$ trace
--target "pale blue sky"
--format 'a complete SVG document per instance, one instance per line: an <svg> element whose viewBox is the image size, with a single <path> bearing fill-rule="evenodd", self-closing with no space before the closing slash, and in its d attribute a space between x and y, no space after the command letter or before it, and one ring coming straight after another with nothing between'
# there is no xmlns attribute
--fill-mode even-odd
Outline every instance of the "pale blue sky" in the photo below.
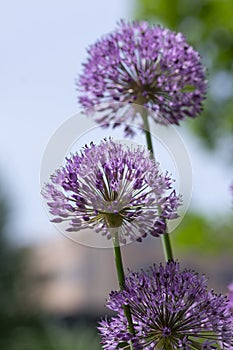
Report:
<svg viewBox="0 0 233 350"><path fill-rule="evenodd" d="M57 233L49 223L41 203L39 181L41 159L48 140L60 124L80 110L77 103L74 81L81 68L81 63L85 57L85 48L92 43L102 35L112 30L119 19L126 18L131 19L131 9L133 1L117 0L109 1L105 0L93 1L73 0L63 1L15 1L0 2L0 116L1 124L0 151L0 174L5 192L12 204L13 212L13 219L9 229L19 242L31 242L44 237L51 237ZM211 159L209 155L202 155L198 144L190 141L190 137L184 132L184 138L193 163L194 181L192 205L206 212L230 211L230 196L227 190L231 180L231 169L225 169L222 164L216 168L216 158Z"/></svg>

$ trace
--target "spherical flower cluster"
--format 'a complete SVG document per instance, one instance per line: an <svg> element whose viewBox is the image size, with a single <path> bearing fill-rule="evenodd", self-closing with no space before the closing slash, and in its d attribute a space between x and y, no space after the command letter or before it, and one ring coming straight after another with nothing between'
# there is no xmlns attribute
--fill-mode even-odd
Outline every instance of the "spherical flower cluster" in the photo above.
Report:
<svg viewBox="0 0 233 350"><path fill-rule="evenodd" d="M149 233L155 237L166 232L166 220L173 219L178 216L176 212L181 200L172 189L172 181L167 173L163 174L159 168L159 163L151 159L149 151L143 147L138 146L134 149L112 140L104 140L98 145L93 144L84 148L80 154L76 154L66 159L66 163L51 176L51 180L41 192L46 199L51 214L56 217L51 221L56 223L67 222L68 226L67 231L78 231L85 228L92 228L111 238L111 228L118 228L118 235L121 243L128 241L140 240Z"/></svg>
<svg viewBox="0 0 233 350"><path fill-rule="evenodd" d="M111 350L121 348L129 349L128 341L132 341L134 349L152 350L157 349L185 349L189 350L214 349L228 349L233 343L233 326L231 322L231 316L228 307L228 301L226 297L216 294L212 291L208 291L206 285L206 278L190 270L181 270L177 262L169 262L164 266L154 266L147 272L142 271L138 273L131 272L125 283L125 290L118 292L112 292L107 306L118 314L111 319L102 321L99 328L102 338L103 349ZM129 305L133 320L135 331L135 335L130 334L127 329L127 323L123 311L124 305Z"/></svg>
<svg viewBox="0 0 233 350"><path fill-rule="evenodd" d="M79 93L79 102L86 111L101 110L101 116L97 117L97 121L107 124L111 122L116 126L124 122L136 122L138 114L129 107L131 103L144 106L150 111L153 118L156 122L164 124L177 124L186 117L196 117L202 110L202 104L206 94L207 83L205 77L205 71L201 63L199 54L192 47L187 44L186 39L181 33L176 33L160 26L151 26L146 22L129 22L121 21L115 31L103 37L88 49L88 58L84 66L83 72L77 81L77 89ZM128 125L125 130L128 135L134 131Z"/></svg>

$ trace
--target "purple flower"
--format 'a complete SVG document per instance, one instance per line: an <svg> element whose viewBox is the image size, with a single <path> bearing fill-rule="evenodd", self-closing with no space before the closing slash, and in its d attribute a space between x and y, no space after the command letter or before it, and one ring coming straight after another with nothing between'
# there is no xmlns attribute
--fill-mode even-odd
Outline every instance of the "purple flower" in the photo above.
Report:
<svg viewBox="0 0 233 350"><path fill-rule="evenodd" d="M66 163L51 176L51 181L42 189L42 194L46 198L50 213L56 217L51 221L56 223L67 222L67 231L78 231L85 228L93 228L97 232L101 232L111 239L111 228L118 228L119 236L121 242L136 240L140 241L149 233L154 236L158 236L164 233L166 228L165 220L178 217L176 211L182 201L172 188L172 181L167 173L163 174L159 169L159 163L151 159L149 151L143 147L138 146L135 150L112 140L104 140L98 146L91 143L90 147L85 147L80 154L76 154L66 159Z"/></svg>
<svg viewBox="0 0 233 350"><path fill-rule="evenodd" d="M233 325L233 282L231 282L228 286L229 293L228 294L228 308L231 314L231 321ZM229 348L229 350L233 350L233 346Z"/></svg>
<svg viewBox="0 0 233 350"><path fill-rule="evenodd" d="M113 122L115 127L125 121L130 122L135 121L136 113L129 103L141 105L149 109L152 117L156 122L163 124L177 124L186 117L196 117L202 110L202 103L206 94L207 83L205 77L205 71L201 63L199 54L192 47L188 45L184 36L180 33L176 33L159 26L151 26L146 22L135 22L129 23L122 20L115 31L103 37L88 49L88 58L84 66L83 72L77 81L77 89L80 93L79 102L87 112L101 110L102 114L96 121L107 124ZM134 131L128 125L125 130L128 135Z"/></svg>
<svg viewBox="0 0 233 350"><path fill-rule="evenodd" d="M118 292L111 292L107 306L118 314L109 320L102 321L99 328L102 338L103 348L109 350L117 349L125 346L125 350L130 348L127 344L131 338L135 349L151 350L156 349L185 349L189 350L212 349L219 349L220 342L224 349L233 344L233 326L230 320L231 316L228 307L228 302L225 296L215 294L212 290L208 291L206 285L206 278L192 271L188 270L181 271L178 262L168 262L165 267L155 265L147 272L142 271L138 273L131 272L125 283L125 290ZM123 310L123 305L129 305L133 320L135 331L135 336L129 334L127 330L127 325Z"/></svg>

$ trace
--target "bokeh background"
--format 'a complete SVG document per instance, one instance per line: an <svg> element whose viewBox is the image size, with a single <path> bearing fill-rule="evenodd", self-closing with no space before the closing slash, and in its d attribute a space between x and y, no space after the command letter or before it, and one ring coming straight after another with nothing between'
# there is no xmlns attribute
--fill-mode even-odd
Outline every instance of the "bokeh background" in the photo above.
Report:
<svg viewBox="0 0 233 350"><path fill-rule="evenodd" d="M181 224L172 234L175 253L183 266L190 267L209 276L209 286L215 288L217 292L227 293L227 286L233 279L233 205L229 190L233 177L233 23L233 4L231 0L126 0L72 1L35 1L23 0L19 2L11 0L0 4L0 113L1 127L0 150L0 348L12 350L65 350L100 349L96 325L99 318L107 313L104 304L110 290L117 288L112 253L109 249L96 249L76 244L61 235L49 222L40 197L40 164L47 142L61 123L80 111L74 82L82 68L81 64L86 56L86 48L101 36L115 28L116 22L122 18L147 20L156 24L160 23L176 31L181 31L187 36L188 40L201 54L208 71L209 88L204 113L194 120L186 121L178 129L189 153L193 171L193 194L189 209ZM147 239L141 244L127 246L123 250L125 265L134 269L145 268L155 262L163 261L160 241Z"/></svg>

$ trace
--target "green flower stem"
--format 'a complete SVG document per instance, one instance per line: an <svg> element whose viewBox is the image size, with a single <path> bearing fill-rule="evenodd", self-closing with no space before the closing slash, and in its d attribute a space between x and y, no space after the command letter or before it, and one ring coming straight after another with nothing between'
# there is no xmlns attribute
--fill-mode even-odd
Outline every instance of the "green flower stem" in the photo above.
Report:
<svg viewBox="0 0 233 350"><path fill-rule="evenodd" d="M151 136L150 129L149 125L148 118L146 111L143 111L141 112L143 121L144 129L144 134L145 132L147 146L152 155L151 158L154 158L154 154L152 141Z"/></svg>
<svg viewBox="0 0 233 350"><path fill-rule="evenodd" d="M107 214L105 218L106 226L110 229L112 237L115 263L118 280L119 286L121 291L124 290L125 284L125 277L122 258L120 245L119 242L118 232L117 228L121 223L118 218L115 217L115 215ZM124 313L127 320L128 326L128 330L131 334L135 335L134 327L133 324L132 317L129 305L126 305L122 308L124 308ZM133 350L132 342L130 342L129 347L130 345L130 350Z"/></svg>
<svg viewBox="0 0 233 350"><path fill-rule="evenodd" d="M113 236L114 252L115 264L117 272L118 279L120 290L123 290L125 285L125 277L124 272L122 259L120 246L119 243L118 234L116 231ZM129 305L125 305L124 307L124 311L126 318L128 322L128 329L130 333L134 335L135 333L134 329L133 324L131 313ZM132 344L130 344L130 348L133 349Z"/></svg>
<svg viewBox="0 0 233 350"><path fill-rule="evenodd" d="M150 129L149 125L147 112L143 110L141 113L143 121L144 127L144 131L146 138L147 146L150 152L151 152L152 158L154 158L154 154L152 141L151 136ZM170 261L173 260L173 256L171 244L169 235L170 234L166 233L162 235L161 236L161 237L163 248L165 259L166 261Z"/></svg>
<svg viewBox="0 0 233 350"><path fill-rule="evenodd" d="M119 244L119 241L117 232L113 235L114 253L115 263L118 279L120 290L123 290L125 282L125 279L123 265L121 251Z"/></svg>
<svg viewBox="0 0 233 350"><path fill-rule="evenodd" d="M173 260L173 256L171 244L170 238L168 233L166 233L162 235L161 238L163 246L163 248L165 259L166 261L170 261Z"/></svg>

